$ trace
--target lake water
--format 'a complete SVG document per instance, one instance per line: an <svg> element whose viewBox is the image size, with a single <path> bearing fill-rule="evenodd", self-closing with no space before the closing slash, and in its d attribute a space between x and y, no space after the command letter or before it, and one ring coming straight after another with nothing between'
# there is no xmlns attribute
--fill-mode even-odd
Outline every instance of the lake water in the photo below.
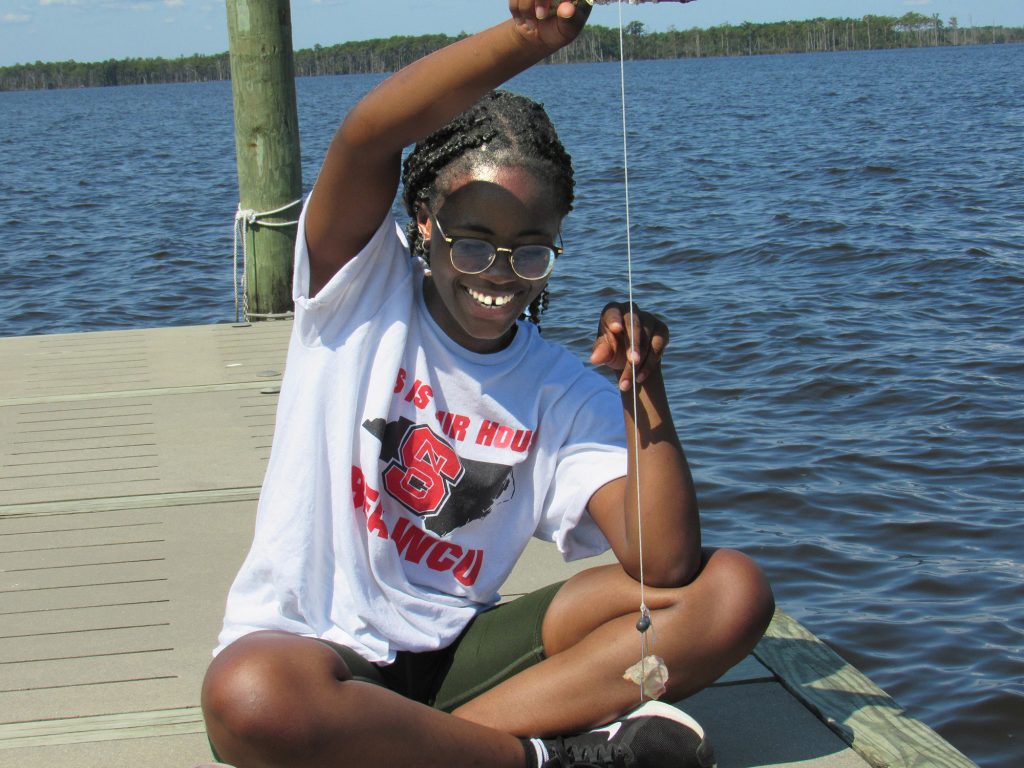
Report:
<svg viewBox="0 0 1024 768"><path fill-rule="evenodd" d="M674 335L667 363L675 414L699 484L707 543L740 547L762 562L784 607L981 766L1019 766L1024 758L1024 355L1024 45L640 63L628 65L634 266L637 300L667 317ZM236 191L230 85L213 84L0 94L0 336L233 321L231 254ZM554 276L545 333L585 354L602 303L624 294L624 227L617 64L537 68L512 86L546 101L577 164L578 202L564 229L566 251ZM340 116L378 77L301 79L298 94L307 190Z"/></svg>

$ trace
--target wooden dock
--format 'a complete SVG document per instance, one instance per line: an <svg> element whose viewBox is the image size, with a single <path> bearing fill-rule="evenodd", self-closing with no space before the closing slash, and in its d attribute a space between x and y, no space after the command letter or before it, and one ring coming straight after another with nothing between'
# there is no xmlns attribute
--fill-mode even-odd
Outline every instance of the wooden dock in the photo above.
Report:
<svg viewBox="0 0 1024 768"><path fill-rule="evenodd" d="M290 322L248 326L222 325L0 339L0 764L22 768L142 766L188 767L209 759L198 700L200 683L218 632L226 590L249 546L257 497L268 454ZM862 768L866 766L972 766L969 761L781 611L755 653L713 686L683 704L706 726L724 768L797 765L812 768ZM506 585L506 594L521 593L572 573L553 551L537 543Z"/></svg>

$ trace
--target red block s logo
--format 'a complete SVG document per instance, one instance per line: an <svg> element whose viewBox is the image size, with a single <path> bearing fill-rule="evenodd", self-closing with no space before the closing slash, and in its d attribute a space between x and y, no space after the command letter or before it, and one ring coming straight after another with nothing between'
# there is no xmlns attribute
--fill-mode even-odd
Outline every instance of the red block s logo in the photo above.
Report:
<svg viewBox="0 0 1024 768"><path fill-rule="evenodd" d="M399 444L398 456L390 461L383 473L384 484L389 494L414 514L424 517L432 516L440 512L452 494L452 489L464 475L464 469L458 456L450 445L425 425L413 425L406 431Z"/></svg>

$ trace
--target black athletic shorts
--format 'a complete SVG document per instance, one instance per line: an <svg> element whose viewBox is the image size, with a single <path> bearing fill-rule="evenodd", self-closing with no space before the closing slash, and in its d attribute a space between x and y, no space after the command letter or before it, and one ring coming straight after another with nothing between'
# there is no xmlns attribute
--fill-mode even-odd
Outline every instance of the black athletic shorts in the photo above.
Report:
<svg viewBox="0 0 1024 768"><path fill-rule="evenodd" d="M451 711L525 669L544 659L542 624L549 605L560 587L560 582L487 610L475 617L453 644L444 649L420 653L399 652L393 665L379 666L368 662L351 649L328 641L322 641L337 652L347 664L355 679L383 686L404 696L444 711Z"/></svg>

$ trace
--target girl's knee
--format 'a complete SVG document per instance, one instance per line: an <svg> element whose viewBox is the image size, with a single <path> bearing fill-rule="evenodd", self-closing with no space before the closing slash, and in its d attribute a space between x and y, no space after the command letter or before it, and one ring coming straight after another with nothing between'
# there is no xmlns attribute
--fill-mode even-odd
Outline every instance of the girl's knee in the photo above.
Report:
<svg viewBox="0 0 1024 768"><path fill-rule="evenodd" d="M242 638L226 648L213 660L205 677L202 690L202 706L209 736L218 753L227 757L238 754L239 748L256 750L264 754L287 754L293 756L314 748L318 742L316 705L317 689L339 679L331 658L335 652L317 642L280 633L260 632Z"/></svg>
<svg viewBox="0 0 1024 768"><path fill-rule="evenodd" d="M740 631L745 635L755 636L755 641L761 637L771 620L775 607L774 596L770 585L762 570L752 558L737 550L719 549L710 554L705 567L707 575L711 578L721 606L732 615L741 626Z"/></svg>

